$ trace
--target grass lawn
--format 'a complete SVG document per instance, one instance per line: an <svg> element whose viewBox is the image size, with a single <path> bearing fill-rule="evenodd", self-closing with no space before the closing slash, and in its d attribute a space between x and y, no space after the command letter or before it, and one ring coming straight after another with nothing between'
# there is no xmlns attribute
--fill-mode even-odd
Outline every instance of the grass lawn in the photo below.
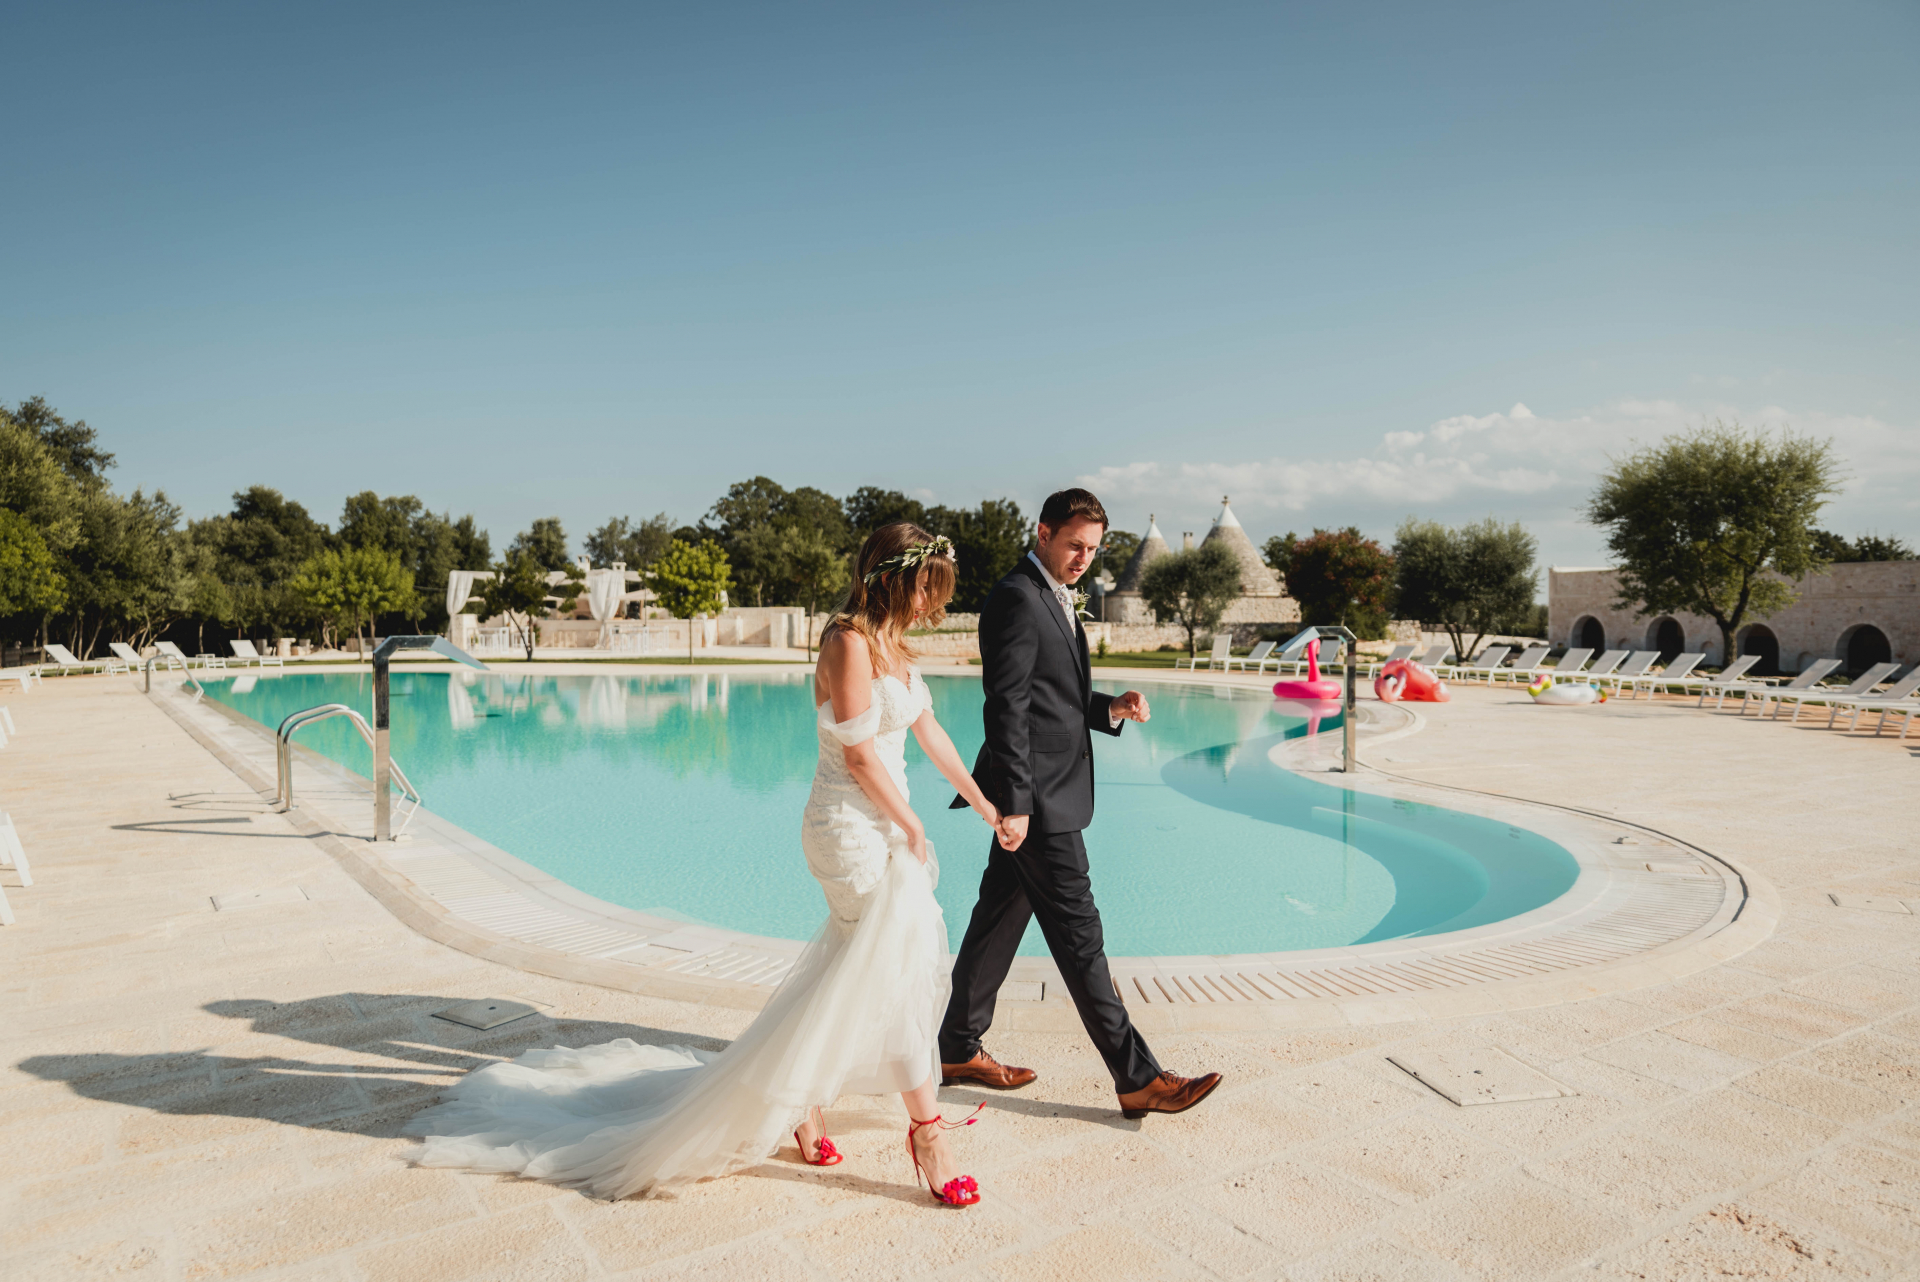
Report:
<svg viewBox="0 0 1920 1282"><path fill-rule="evenodd" d="M1092 667L1174 668L1176 660L1184 662L1188 656L1183 651L1120 652L1115 651L1103 656L1097 653L1090 655Z"/></svg>

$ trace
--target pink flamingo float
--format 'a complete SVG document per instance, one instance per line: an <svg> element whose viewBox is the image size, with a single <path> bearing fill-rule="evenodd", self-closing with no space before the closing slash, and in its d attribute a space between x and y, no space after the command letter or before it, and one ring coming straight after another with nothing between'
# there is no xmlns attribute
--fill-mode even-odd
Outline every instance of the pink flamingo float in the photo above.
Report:
<svg viewBox="0 0 1920 1282"><path fill-rule="evenodd" d="M1283 680L1273 685L1273 693L1278 698L1308 701L1339 700L1341 696L1341 687L1338 681L1321 677L1317 660L1319 641L1317 637L1306 642L1305 651L1309 667L1308 680Z"/></svg>
<svg viewBox="0 0 1920 1282"><path fill-rule="evenodd" d="M1374 682L1376 696L1383 702L1415 701L1436 702L1449 702L1450 698L1445 683L1424 666L1407 658L1385 663Z"/></svg>

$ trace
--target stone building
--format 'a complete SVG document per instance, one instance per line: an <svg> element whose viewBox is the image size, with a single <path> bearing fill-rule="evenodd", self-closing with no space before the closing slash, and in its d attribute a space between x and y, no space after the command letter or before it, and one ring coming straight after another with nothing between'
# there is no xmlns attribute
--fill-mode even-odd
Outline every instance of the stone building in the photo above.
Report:
<svg viewBox="0 0 1920 1282"><path fill-rule="evenodd" d="M1877 661L1920 662L1920 561L1841 563L1796 582L1796 601L1767 619L1749 617L1736 636L1738 652L1763 655L1755 671L1797 672L1817 658L1839 658L1848 672L1859 672ZM1658 649L1664 654L1703 651L1708 665L1722 664L1720 630L1710 619L1683 613L1643 617L1614 605L1617 579L1614 569L1550 568L1548 573L1549 635L1553 643L1599 650L1607 648Z"/></svg>
<svg viewBox="0 0 1920 1282"><path fill-rule="evenodd" d="M1296 622L1301 618L1298 604L1285 594L1281 584L1231 510L1229 500L1223 497L1223 508L1202 544L1223 543L1241 565L1242 595L1224 612L1222 625L1254 625ZM1148 566L1171 551L1151 514L1147 533L1110 592L1104 597L1103 621L1120 624L1150 624L1156 620L1140 595L1140 582Z"/></svg>

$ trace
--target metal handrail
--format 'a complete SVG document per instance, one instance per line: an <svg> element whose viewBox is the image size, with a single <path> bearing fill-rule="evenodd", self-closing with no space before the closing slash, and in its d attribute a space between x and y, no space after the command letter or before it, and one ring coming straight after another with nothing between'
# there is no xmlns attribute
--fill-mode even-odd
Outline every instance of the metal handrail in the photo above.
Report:
<svg viewBox="0 0 1920 1282"><path fill-rule="evenodd" d="M182 671L186 684L191 685L195 692L193 697L196 702L206 694L205 689L193 675L189 667L180 660L171 656L156 654L145 659L143 665L145 692L151 692L152 675L156 664L164 662L168 667L177 667Z"/></svg>
<svg viewBox="0 0 1920 1282"><path fill-rule="evenodd" d="M294 808L291 742L293 735L305 727L336 716L348 717L372 750L376 746L373 731L364 717L348 705L333 703L296 711L283 719L276 732L277 803L283 812ZM397 762L389 762L392 778L400 787L403 796L413 803L392 836L398 838L424 802Z"/></svg>

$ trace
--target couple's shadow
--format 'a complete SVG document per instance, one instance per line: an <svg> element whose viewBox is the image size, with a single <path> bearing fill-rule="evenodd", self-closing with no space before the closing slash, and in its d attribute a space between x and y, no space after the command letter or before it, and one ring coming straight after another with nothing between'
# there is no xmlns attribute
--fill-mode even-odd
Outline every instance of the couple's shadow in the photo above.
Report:
<svg viewBox="0 0 1920 1282"><path fill-rule="evenodd" d="M229 1117L381 1138L396 1137L405 1121L428 1105L447 1084L461 1075L543 1045L583 1046L626 1037L643 1044L692 1046L717 1052L727 1044L723 1039L612 1021L557 1018L538 1013L485 1032L434 1017L434 1013L468 999L424 994L342 993L290 1003L253 999L215 1001L201 1008L218 1020L235 1021L231 1029L216 1022L192 1031L207 1048L137 1054L98 1051L28 1056L14 1067L46 1081L58 1081L85 1098L177 1116ZM951 1087L942 1096L968 1108L984 1100L990 1108L1030 1114L1118 1122L1112 1111ZM815 1171L785 1147L753 1172L771 1178L826 1178L846 1188L906 1199L911 1191L860 1177L842 1167ZM278 1039L295 1039L317 1049L304 1058L279 1053ZM857 1128L873 1124L841 1119Z"/></svg>

